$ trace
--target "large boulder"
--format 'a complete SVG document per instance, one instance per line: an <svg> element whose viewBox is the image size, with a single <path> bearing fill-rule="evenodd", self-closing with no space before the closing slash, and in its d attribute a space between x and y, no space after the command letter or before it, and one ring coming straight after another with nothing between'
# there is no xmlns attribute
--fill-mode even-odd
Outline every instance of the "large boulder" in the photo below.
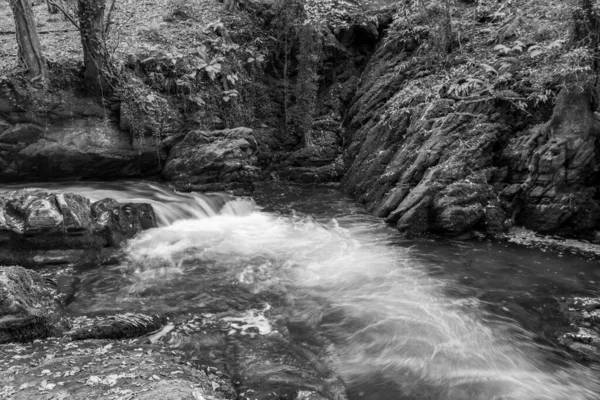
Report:
<svg viewBox="0 0 600 400"><path fill-rule="evenodd" d="M0 263L33 266L53 264L64 264L79 265L92 262L104 247L117 247L122 241L132 237L142 230L156 227L156 218L150 204L121 204L111 199L103 199L91 205L88 199L76 194L40 189L22 189L0 193Z"/></svg>
<svg viewBox="0 0 600 400"><path fill-rule="evenodd" d="M180 190L216 191L242 189L247 191L253 189L253 182L260 178L260 170L257 166L258 160L256 155L258 147L251 128L238 128L215 131L192 131L179 143L172 149L167 160L163 173L164 178L171 181Z"/></svg>
<svg viewBox="0 0 600 400"><path fill-rule="evenodd" d="M59 334L70 327L65 315L62 306L58 300L56 293L47 286L43 278L35 272L11 265L10 267L0 267L0 344L11 342L23 342Z"/></svg>
<svg viewBox="0 0 600 400"><path fill-rule="evenodd" d="M145 203L140 204L128 203L122 204L112 199L107 198L91 204L91 212L96 224L97 232L105 245L117 247L123 241L132 237L141 231L152 228L157 226L156 219L152 205Z"/></svg>

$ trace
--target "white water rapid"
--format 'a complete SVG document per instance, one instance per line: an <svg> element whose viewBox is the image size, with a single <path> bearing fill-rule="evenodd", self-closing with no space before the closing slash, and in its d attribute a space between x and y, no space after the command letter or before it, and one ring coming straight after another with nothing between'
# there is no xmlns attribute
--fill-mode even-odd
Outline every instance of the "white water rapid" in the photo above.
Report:
<svg viewBox="0 0 600 400"><path fill-rule="evenodd" d="M350 399L531 400L591 400L600 398L600 370L556 355L556 350L535 341L535 335L514 319L491 314L475 296L449 296L461 283L446 277L433 277L411 249L394 244L395 232L339 195L334 209L314 215L296 210L294 204L274 202L269 211L257 208L251 199L239 199L218 208L212 203L216 197L174 193L158 185L147 184L101 189L75 185L63 187L95 199L109 196L118 200L152 202L163 226L142 233L127 244L128 264L123 270L129 277L121 288L113 289L104 301L117 301L152 288L168 287L170 292L182 291L187 294L175 302L177 307L206 305L197 273L199 267L225 271L222 279L235 281L255 293L283 291L296 319L301 319L332 342L335 369L344 382ZM271 328L266 320L260 320L262 332L267 333ZM305 211L320 200L314 198L302 207ZM256 310L266 310L269 304L261 304Z"/></svg>

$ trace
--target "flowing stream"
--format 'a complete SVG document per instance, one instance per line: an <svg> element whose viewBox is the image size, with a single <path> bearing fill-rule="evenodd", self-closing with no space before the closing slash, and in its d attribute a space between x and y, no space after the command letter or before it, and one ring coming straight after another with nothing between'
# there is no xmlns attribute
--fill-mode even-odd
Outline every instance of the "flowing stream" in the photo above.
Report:
<svg viewBox="0 0 600 400"><path fill-rule="evenodd" d="M401 239L397 233L337 191L329 188L303 188L273 185L260 189L253 198L231 198L221 195L178 194L154 183L78 183L53 184L49 187L76 192L95 200L110 196L120 201L151 202L155 208L161 227L146 231L127 243L122 260L114 265L80 272L83 282L72 308L73 313L98 314L130 311L161 312L175 314L226 313L228 309L245 310L251 338L269 334L277 328L270 317L274 312L285 318L293 340L306 343L313 336L323 338L316 346L326 346L333 370L342 378L349 399L452 399L587 400L600 399L600 368L579 363L548 340L552 333L552 320L544 316L544 303L549 297L597 293L600 271L594 261L491 242L462 242ZM278 372L256 363L255 369L265 368L265 374Z"/></svg>

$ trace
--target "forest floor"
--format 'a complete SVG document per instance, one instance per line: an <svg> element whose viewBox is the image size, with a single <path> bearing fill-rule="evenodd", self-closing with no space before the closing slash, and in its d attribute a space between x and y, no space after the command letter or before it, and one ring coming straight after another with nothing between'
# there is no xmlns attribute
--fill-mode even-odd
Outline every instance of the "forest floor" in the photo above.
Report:
<svg viewBox="0 0 600 400"><path fill-rule="evenodd" d="M193 0L189 1L171 0L123 0L117 2L113 13L114 18L107 46L116 61L125 59L129 55L137 55L155 52L176 53L197 47L208 37L207 33L226 15L222 4L214 0ZM49 14L45 1L33 7L43 53L51 65L71 65L81 63L83 55L80 36L76 27L60 14ZM0 76L12 74L17 68L17 44L14 32L14 23L11 11L7 2L0 2Z"/></svg>

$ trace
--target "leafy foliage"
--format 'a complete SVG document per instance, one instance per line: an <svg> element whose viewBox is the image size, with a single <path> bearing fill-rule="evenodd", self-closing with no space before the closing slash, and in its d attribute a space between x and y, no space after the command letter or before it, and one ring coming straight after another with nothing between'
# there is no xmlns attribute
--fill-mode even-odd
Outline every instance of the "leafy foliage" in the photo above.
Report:
<svg viewBox="0 0 600 400"><path fill-rule="evenodd" d="M405 72L410 77L405 90L413 90L429 99L441 97L489 96L507 101L517 109L525 112L552 101L569 76L580 76L593 72L598 59L590 43L594 36L594 27L599 2L590 0L570 0L553 4L552 9L540 0L527 1L513 0L498 2L487 0L473 2L434 0L409 0L399 5L384 42L387 51L410 53L415 58L413 68ZM573 28L584 20L588 27ZM574 29L579 33L579 40L574 40ZM450 27L450 31L443 28L444 24Z"/></svg>

